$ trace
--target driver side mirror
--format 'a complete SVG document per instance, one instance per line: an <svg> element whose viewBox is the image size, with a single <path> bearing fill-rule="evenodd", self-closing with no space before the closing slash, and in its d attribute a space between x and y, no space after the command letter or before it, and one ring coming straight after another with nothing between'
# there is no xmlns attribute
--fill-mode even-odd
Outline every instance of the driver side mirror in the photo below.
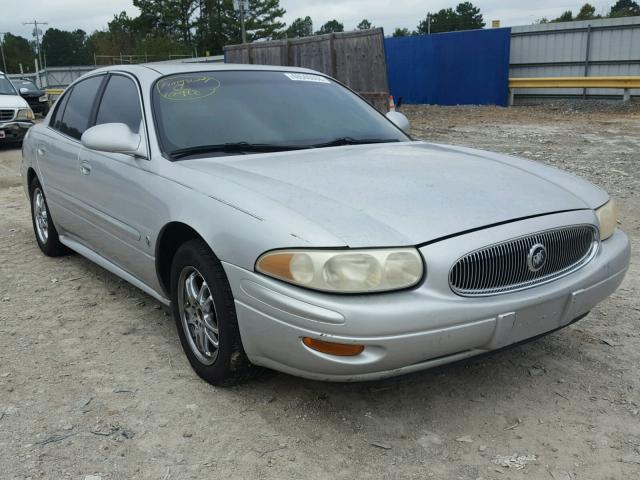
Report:
<svg viewBox="0 0 640 480"><path fill-rule="evenodd" d="M386 113L386 117L406 134L410 134L410 123L407 117L403 114L397 111L391 111Z"/></svg>
<svg viewBox="0 0 640 480"><path fill-rule="evenodd" d="M89 149L99 151L111 153L118 153L130 155L137 157L147 158L146 150L144 144L142 136L131 131L127 125L122 123L105 123L89 128L82 134L81 139L82 145Z"/></svg>

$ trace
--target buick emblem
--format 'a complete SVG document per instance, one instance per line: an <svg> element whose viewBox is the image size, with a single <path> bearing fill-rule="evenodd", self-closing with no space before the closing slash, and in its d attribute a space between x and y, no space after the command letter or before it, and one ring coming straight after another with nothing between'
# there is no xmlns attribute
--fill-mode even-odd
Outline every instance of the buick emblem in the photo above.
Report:
<svg viewBox="0 0 640 480"><path fill-rule="evenodd" d="M536 272L540 270L545 266L547 259L547 252L546 247L542 244L538 243L531 247L528 254L527 259L527 263L528 269L532 272Z"/></svg>

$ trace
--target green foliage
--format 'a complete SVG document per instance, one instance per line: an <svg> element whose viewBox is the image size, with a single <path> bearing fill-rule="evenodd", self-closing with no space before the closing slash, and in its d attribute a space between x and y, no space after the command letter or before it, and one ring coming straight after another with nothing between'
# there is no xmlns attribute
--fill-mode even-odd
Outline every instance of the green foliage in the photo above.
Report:
<svg viewBox="0 0 640 480"><path fill-rule="evenodd" d="M550 23L565 22L573 21L574 20L572 11L568 10L568 11L563 12L559 17L550 21Z"/></svg>
<svg viewBox="0 0 640 480"><path fill-rule="evenodd" d="M250 0L249 5L249 10L245 16L246 28L248 32L247 39L249 41L274 38L285 25L280 19L286 12L279 4L279 0ZM240 20L239 13L234 11L235 17L235 24L231 24L231 33L236 35L240 40ZM231 0L228 0L231 5Z"/></svg>
<svg viewBox="0 0 640 480"><path fill-rule="evenodd" d="M366 30L374 28L374 27L370 21L366 19L364 19L357 25L357 29L360 30Z"/></svg>
<svg viewBox="0 0 640 480"><path fill-rule="evenodd" d="M483 28L485 25L480 9L476 7L470 2L464 2L457 5L455 9L450 8L442 9L436 13L428 13L426 18L419 23L416 30L417 34L425 34L429 32L434 33L478 29ZM429 30L429 20L431 25Z"/></svg>
<svg viewBox="0 0 640 480"><path fill-rule="evenodd" d="M133 4L141 10L139 26L147 32L163 37L174 38L188 45L192 40L192 30L195 25L194 15L199 6L198 0L133 0Z"/></svg>
<svg viewBox="0 0 640 480"><path fill-rule="evenodd" d="M313 24L312 20L308 15L304 18L298 18L294 20L284 33L287 38L295 38L313 36Z"/></svg>
<svg viewBox="0 0 640 480"><path fill-rule="evenodd" d="M479 8L474 6L471 2L464 2L457 5L456 9L456 13L458 17L458 24L459 30L465 30L480 29L486 26Z"/></svg>
<svg viewBox="0 0 640 480"><path fill-rule="evenodd" d="M600 16L596 15L596 8L592 5L586 2L581 8L579 12L575 18L577 20L589 20L593 19L600 18Z"/></svg>
<svg viewBox="0 0 640 480"><path fill-rule="evenodd" d="M338 32L344 32L344 25L336 20L334 19L325 23L316 34L319 35Z"/></svg>
<svg viewBox="0 0 640 480"><path fill-rule="evenodd" d="M396 28L393 33L393 37L401 37L410 36L411 34L410 30L406 28Z"/></svg>
<svg viewBox="0 0 640 480"><path fill-rule="evenodd" d="M562 15L555 19L549 21L543 18L539 23L556 22L565 22L579 20L590 20L603 18L602 16L596 14L596 8L589 3L585 3L581 8L577 15L574 18L572 11L565 11ZM613 5L607 18L612 18L632 16L640 16L640 6L635 0L617 0L617 2Z"/></svg>
<svg viewBox="0 0 640 480"><path fill-rule="evenodd" d="M65 31L54 28L47 29L42 38L42 50L45 57L47 66L60 66L83 65L92 63L93 57L88 48L87 37L86 33L82 30L78 29L74 31Z"/></svg>
<svg viewBox="0 0 640 480"><path fill-rule="evenodd" d="M233 0L202 0L199 12L199 16L195 23L197 30L196 36L201 51L209 51L213 53L221 53L224 45L241 43L241 26L240 13L233 8ZM286 11L280 7L279 0L249 0L249 9L245 13L245 25L248 42L264 39L270 39L283 37L285 24L280 20Z"/></svg>
<svg viewBox="0 0 640 480"><path fill-rule="evenodd" d="M609 17L617 17L640 16L640 5L636 1L632 0L618 0L611 8L610 12Z"/></svg>
<svg viewBox="0 0 640 480"><path fill-rule="evenodd" d="M36 56L34 48L28 40L20 36L12 35L10 32L3 35L3 47L7 68L6 73L20 73L20 64L22 64L24 72L35 71L34 60ZM0 69L5 67L0 64Z"/></svg>

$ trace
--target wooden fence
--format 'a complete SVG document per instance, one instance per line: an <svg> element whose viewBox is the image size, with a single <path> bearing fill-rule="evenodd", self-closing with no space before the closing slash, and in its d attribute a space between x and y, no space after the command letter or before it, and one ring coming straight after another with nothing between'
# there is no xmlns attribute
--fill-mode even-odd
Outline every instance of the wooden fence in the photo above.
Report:
<svg viewBox="0 0 640 480"><path fill-rule="evenodd" d="M367 30L339 33L308 37L228 46L224 47L225 63L232 63L304 67L316 70L331 76L357 92L382 112L387 112L388 84L383 32L381 28Z"/></svg>

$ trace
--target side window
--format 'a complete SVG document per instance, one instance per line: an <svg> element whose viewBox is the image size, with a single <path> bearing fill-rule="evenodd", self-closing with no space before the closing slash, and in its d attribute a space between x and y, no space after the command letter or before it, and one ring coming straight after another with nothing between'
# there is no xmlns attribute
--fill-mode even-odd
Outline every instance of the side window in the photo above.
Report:
<svg viewBox="0 0 640 480"><path fill-rule="evenodd" d="M121 75L111 75L104 92L98 111L95 125L107 123L125 123L134 133L138 133L142 116L139 97L138 90L134 82L130 79Z"/></svg>
<svg viewBox="0 0 640 480"><path fill-rule="evenodd" d="M67 103L71 94L71 89L70 91L65 92L62 97L57 100L54 106L55 109L49 124L53 128L59 130L62 117Z"/></svg>
<svg viewBox="0 0 640 480"><path fill-rule="evenodd" d="M73 88L68 100L58 129L62 132L78 140L88 127L91 120L91 115L94 103L99 89L105 75L100 75L77 83Z"/></svg>

